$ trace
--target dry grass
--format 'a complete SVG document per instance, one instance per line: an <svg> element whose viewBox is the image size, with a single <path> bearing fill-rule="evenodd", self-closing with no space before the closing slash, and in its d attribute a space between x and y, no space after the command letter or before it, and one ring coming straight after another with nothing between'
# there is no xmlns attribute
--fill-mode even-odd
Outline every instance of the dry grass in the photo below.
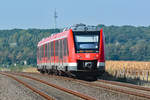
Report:
<svg viewBox="0 0 150 100"><path fill-rule="evenodd" d="M23 72L38 72L37 69L38 68L30 67L28 68L23 69L22 73Z"/></svg>
<svg viewBox="0 0 150 100"><path fill-rule="evenodd" d="M0 68L0 71L10 71L10 69L4 68Z"/></svg>
<svg viewBox="0 0 150 100"><path fill-rule="evenodd" d="M116 70L126 68L124 69L137 70L150 70L150 62L142 62L138 61L140 62L136 61L106 61L106 70Z"/></svg>
<svg viewBox="0 0 150 100"><path fill-rule="evenodd" d="M150 80L150 62L130 61L106 61L106 71L110 73L110 74L114 76L114 75L118 77L123 77L121 76L125 77L128 77L137 78L137 77L143 80L148 80L146 81Z"/></svg>

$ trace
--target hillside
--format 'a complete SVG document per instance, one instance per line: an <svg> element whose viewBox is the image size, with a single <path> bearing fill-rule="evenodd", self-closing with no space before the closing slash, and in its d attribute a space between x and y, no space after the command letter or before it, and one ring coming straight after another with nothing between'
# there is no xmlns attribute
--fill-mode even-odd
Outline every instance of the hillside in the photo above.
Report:
<svg viewBox="0 0 150 100"><path fill-rule="evenodd" d="M112 26L98 25L98 27L100 27L104 29L105 36L106 38L106 59L109 60L129 60L146 61L150 61L150 25L149 27L145 27L125 26ZM0 30L0 65L5 65L3 66L14 64L14 63L19 64L24 64L24 62L27 62L28 65L36 65L36 46L38 42L39 41L43 38L48 36L56 30L52 29L26 29L28 30L22 29L14 29L12 30ZM61 31L57 29L56 31L58 32Z"/></svg>
<svg viewBox="0 0 150 100"><path fill-rule="evenodd" d="M24 64L25 61L28 65L33 64L31 65L36 65L36 48L38 41L39 41L43 38L51 35L51 33L58 32L59 32L59 30L49 29L30 29L26 30L22 29L15 29L11 30L0 30L0 65L4 64L5 65L10 65L15 63L18 64Z"/></svg>

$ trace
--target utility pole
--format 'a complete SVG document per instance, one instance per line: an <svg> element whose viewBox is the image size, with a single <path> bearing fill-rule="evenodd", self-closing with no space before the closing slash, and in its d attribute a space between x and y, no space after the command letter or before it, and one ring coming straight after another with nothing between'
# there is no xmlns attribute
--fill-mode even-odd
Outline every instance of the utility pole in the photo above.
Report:
<svg viewBox="0 0 150 100"><path fill-rule="evenodd" d="M55 8L54 17L54 29L58 28L57 27L57 20L58 16Z"/></svg>

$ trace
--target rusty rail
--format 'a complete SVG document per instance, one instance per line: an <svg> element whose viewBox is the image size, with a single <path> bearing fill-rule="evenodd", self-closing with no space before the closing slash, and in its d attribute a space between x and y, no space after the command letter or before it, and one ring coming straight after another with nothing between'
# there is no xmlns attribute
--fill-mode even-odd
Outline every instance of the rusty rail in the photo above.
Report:
<svg viewBox="0 0 150 100"><path fill-rule="evenodd" d="M56 76L53 75L52 77L55 77L61 79L70 80L75 82L79 82L81 84L91 86L99 87L104 88L108 90L114 91L127 94L136 96L145 98L150 99L150 95L144 94L145 93L141 93L134 91L135 92L132 91L119 88L112 87L104 84L102 85L103 84L93 83L81 80L69 78L68 77ZM128 84L130 85L126 84L125 84L117 82L102 80L98 80L100 83L100 81L104 83L115 85L126 87L145 91L150 91L150 88L147 88L134 85ZM51 75L47 75L39 74L45 76L49 76ZM31 73L34 74L38 74L36 73Z"/></svg>
<svg viewBox="0 0 150 100"><path fill-rule="evenodd" d="M11 75L5 73L1 73L0 71L0 74L7 76L15 80L20 83L26 87L30 89L34 92L38 94L48 100L55 100L53 98L44 93L40 91L35 88L34 88L26 83L22 81Z"/></svg>
<svg viewBox="0 0 150 100"><path fill-rule="evenodd" d="M26 75L14 73L12 74L20 76L27 78L40 82L47 85L55 88L63 91L74 95L86 100L97 100L95 98L88 96L78 92L67 89L56 85L42 80L37 78L36 78Z"/></svg>
<svg viewBox="0 0 150 100"><path fill-rule="evenodd" d="M136 96L145 98L150 99L150 95L144 94L145 93L141 93L134 91L135 92L132 91L119 88L112 87L104 84L103 85L101 84L95 83L91 83L86 81L75 79L70 78L66 77L58 76L52 76L55 77L62 79L69 80L76 82L78 82L84 85L92 86L104 88L109 90L123 93ZM109 84L123 86L123 87L127 87L140 90L146 91L150 91L150 88L147 88L134 85L129 84L128 86L128 84L124 84L117 82L108 81L104 80L101 80L101 82ZM49 76L51 75L47 75L45 76Z"/></svg>
<svg viewBox="0 0 150 100"><path fill-rule="evenodd" d="M113 81L101 80L99 78L98 82L101 82L113 85L116 85L126 87L140 90L149 91L150 91L150 88L143 87L131 84L127 84Z"/></svg>

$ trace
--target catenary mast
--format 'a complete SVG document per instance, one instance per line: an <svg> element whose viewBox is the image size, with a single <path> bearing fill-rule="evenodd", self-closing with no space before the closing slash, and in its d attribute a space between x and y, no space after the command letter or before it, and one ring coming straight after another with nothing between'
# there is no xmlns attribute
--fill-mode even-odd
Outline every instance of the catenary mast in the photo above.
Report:
<svg viewBox="0 0 150 100"><path fill-rule="evenodd" d="M58 28L57 27L57 19L58 17L56 9L55 8L54 17L54 29Z"/></svg>

